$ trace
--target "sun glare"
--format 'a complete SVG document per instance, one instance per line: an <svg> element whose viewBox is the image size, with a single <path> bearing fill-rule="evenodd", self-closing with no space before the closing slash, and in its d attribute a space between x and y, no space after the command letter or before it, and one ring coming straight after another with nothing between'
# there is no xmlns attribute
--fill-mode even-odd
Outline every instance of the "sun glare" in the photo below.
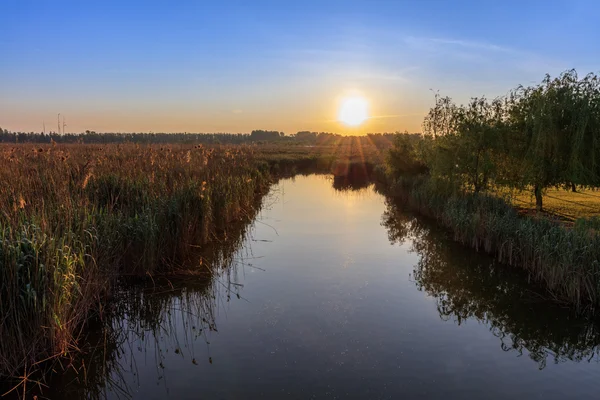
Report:
<svg viewBox="0 0 600 400"><path fill-rule="evenodd" d="M367 99L361 96L354 96L350 97L345 97L341 102L338 112L338 120L348 126L358 126L365 122L369 117L368 103Z"/></svg>

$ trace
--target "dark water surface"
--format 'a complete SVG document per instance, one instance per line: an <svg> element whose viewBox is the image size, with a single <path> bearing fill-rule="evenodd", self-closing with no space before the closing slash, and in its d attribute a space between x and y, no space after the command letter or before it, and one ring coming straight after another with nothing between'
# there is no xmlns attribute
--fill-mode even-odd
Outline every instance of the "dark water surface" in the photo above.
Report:
<svg viewBox="0 0 600 400"><path fill-rule="evenodd" d="M60 398L88 396L145 399L263 399L534 398L598 398L600 394L600 367L597 354L600 333L596 324L573 317L567 309L550 304L516 271L511 271L487 258L450 241L430 224L399 210L370 188L353 191L336 191L331 179L319 175L282 181L264 201L265 206L243 243L222 255L223 270L213 280L196 278L167 282L155 282L154 286L134 289L120 300L113 334L100 339L106 349L88 366L86 386L74 384L71 377L64 377L57 388Z"/></svg>

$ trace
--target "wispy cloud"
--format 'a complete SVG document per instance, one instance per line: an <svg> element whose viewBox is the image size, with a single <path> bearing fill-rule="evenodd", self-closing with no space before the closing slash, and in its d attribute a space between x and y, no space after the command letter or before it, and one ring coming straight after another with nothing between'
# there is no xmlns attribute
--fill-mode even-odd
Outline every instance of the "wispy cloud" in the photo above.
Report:
<svg viewBox="0 0 600 400"><path fill-rule="evenodd" d="M453 46L459 48L479 50L486 51L508 53L516 54L524 52L512 48L484 42L465 40L446 38L419 38L410 36L404 39L408 44L417 45L424 45L429 47L440 46Z"/></svg>
<svg viewBox="0 0 600 400"><path fill-rule="evenodd" d="M516 59L529 59L538 57L534 54L529 52L514 48L486 42L450 38L428 37L419 37L409 36L404 38L405 44L411 49L420 53L424 53L430 56L438 56L443 57L449 60L456 59L466 61L486 63L491 61L495 62L499 60L503 62Z"/></svg>
<svg viewBox="0 0 600 400"><path fill-rule="evenodd" d="M347 80L351 80L371 82L386 82L405 83L411 81L411 74L420 69L416 66L394 69L390 67L373 66L367 65L356 69L350 69L337 74L338 76Z"/></svg>
<svg viewBox="0 0 600 400"><path fill-rule="evenodd" d="M312 78L319 77L326 77L330 82L338 80L347 81L374 82L390 82L401 83L410 82L414 73L420 68L408 59L395 59L389 60L385 58L393 51L389 48L384 51L376 51L371 48L362 48L350 50L342 49L328 49L306 48L283 52L280 56L287 61L297 73L306 75Z"/></svg>
<svg viewBox="0 0 600 400"><path fill-rule="evenodd" d="M505 74L511 71L516 72L516 76L532 76L536 79L541 79L545 73L557 73L569 67L564 63L528 50L496 44L488 42L451 38L406 36L403 41L414 51L424 53L435 59L442 59L448 64L453 63L466 71L472 71L472 67L464 62L478 64L490 72L495 71L499 75Z"/></svg>

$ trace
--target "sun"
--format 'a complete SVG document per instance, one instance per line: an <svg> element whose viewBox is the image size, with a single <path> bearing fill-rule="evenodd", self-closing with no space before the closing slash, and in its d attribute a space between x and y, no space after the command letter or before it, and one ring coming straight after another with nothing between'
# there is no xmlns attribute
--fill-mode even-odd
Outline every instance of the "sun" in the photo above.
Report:
<svg viewBox="0 0 600 400"><path fill-rule="evenodd" d="M346 125L355 127L360 125L366 121L369 117L369 105L367 99L361 96L350 96L342 99L338 111L338 120Z"/></svg>

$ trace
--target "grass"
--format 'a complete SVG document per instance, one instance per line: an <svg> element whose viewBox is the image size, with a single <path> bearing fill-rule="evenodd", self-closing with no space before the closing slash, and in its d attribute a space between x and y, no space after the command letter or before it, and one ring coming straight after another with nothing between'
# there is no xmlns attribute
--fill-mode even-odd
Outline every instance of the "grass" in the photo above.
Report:
<svg viewBox="0 0 600 400"><path fill-rule="evenodd" d="M143 147L132 145L94 146L72 145L50 146L21 145L0 147L0 161L4 167L0 170L0 313L3 317L0 327L0 372L5 375L14 375L24 364L32 365L47 357L69 353L74 348L78 331L90 316L100 312L117 278L124 275L142 276L169 273L183 269L199 248L226 235L231 224L249 217L256 206L256 198L268 191L271 179L268 165L256 158L252 149L240 147L149 146Z"/></svg>
<svg viewBox="0 0 600 400"><path fill-rule="evenodd" d="M600 191L589 189L580 189L576 192L560 189L549 189L544 196L544 208L547 213L554 215L566 221L573 222L580 218L590 218L600 215ZM526 212L530 213L535 210L535 198L531 192L519 192L514 194L512 201L514 206Z"/></svg>
<svg viewBox="0 0 600 400"><path fill-rule="evenodd" d="M454 240L478 250L492 254L503 264L520 267L527 271L531 279L543 285L554 299L572 305L576 310L595 309L600 305L600 236L597 219L587 220L579 219L570 228L543 215L526 218L506 199L494 194L478 194L459 191L447 184L425 177L390 179L389 191L417 211L434 218L452 233Z"/></svg>
<svg viewBox="0 0 600 400"><path fill-rule="evenodd" d="M388 150L391 146L391 142L385 147L376 146L365 137L349 137L345 138L337 138L329 143L317 145L293 145L265 144L252 146L255 150L258 157L272 165L283 168L288 165L300 169L304 168L312 172L335 173L337 166L349 164L374 166L383 164Z"/></svg>

